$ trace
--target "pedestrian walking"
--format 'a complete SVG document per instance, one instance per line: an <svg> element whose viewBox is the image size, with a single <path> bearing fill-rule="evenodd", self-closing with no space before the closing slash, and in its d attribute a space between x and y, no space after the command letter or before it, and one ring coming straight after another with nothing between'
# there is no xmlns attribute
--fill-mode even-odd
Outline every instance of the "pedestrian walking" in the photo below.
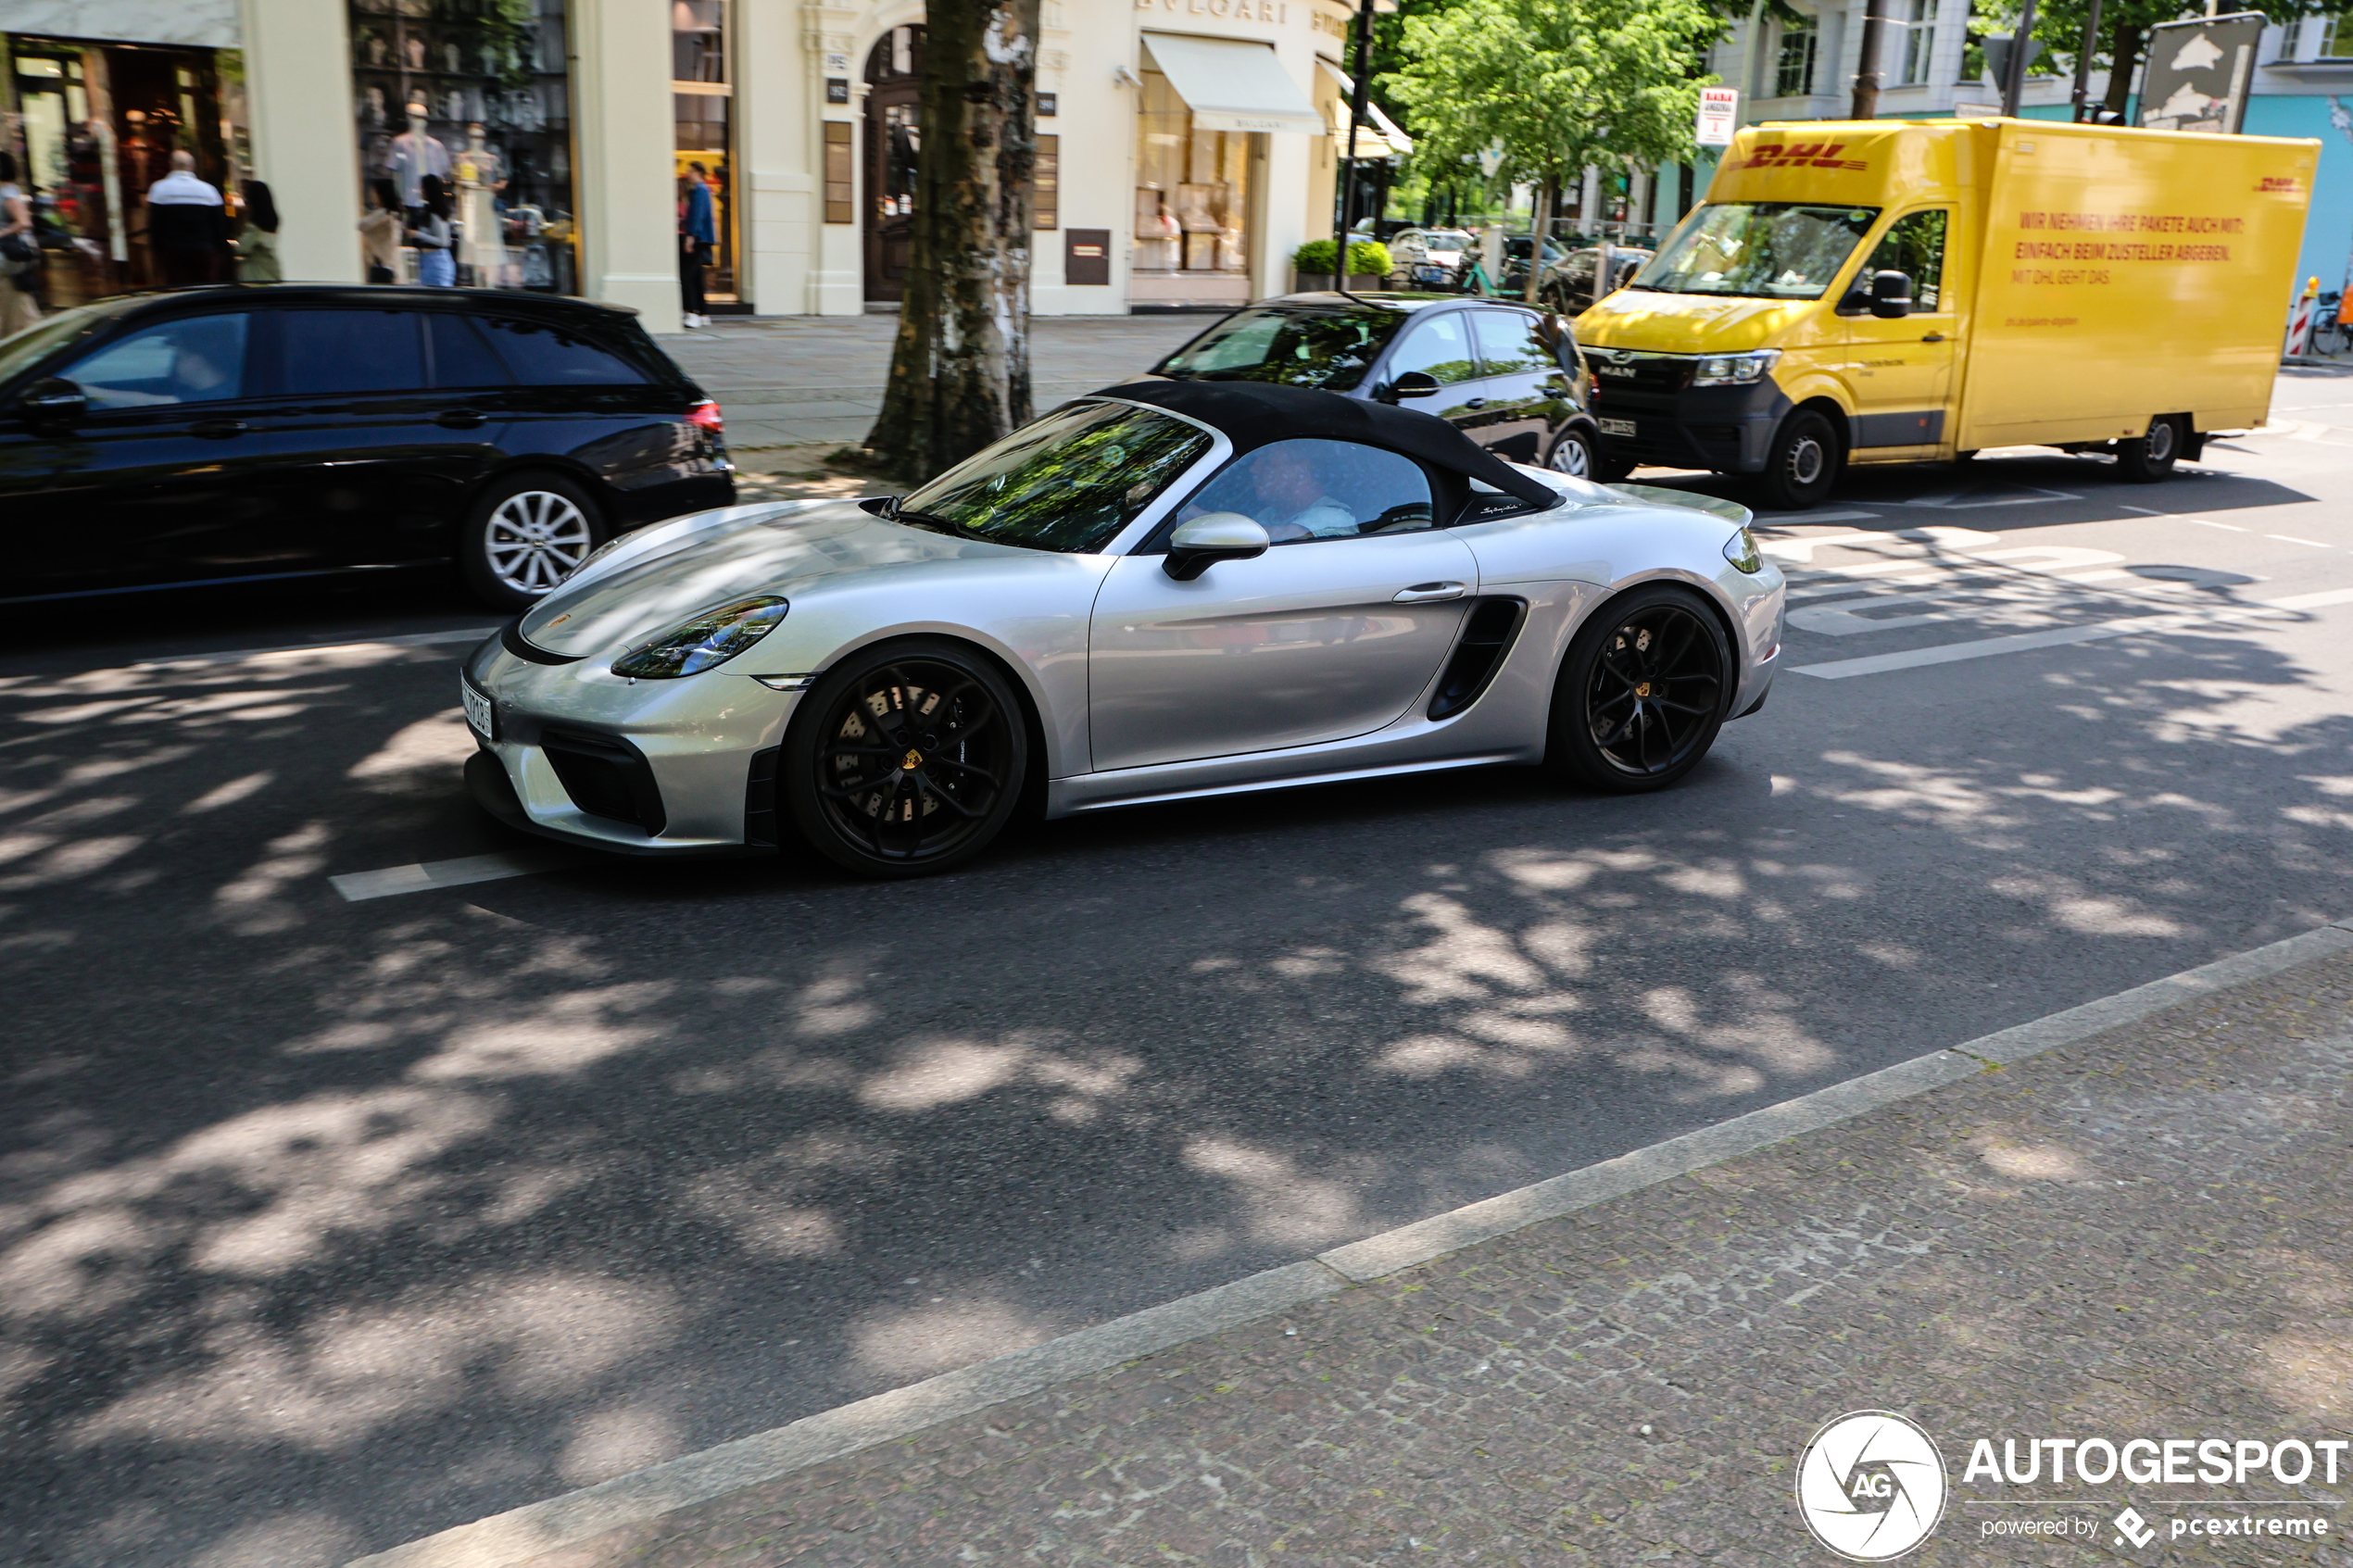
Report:
<svg viewBox="0 0 2353 1568"><path fill-rule="evenodd" d="M194 156L183 149L170 154L170 172L152 185L146 194L148 244L165 286L211 283L218 280L224 248L225 205L219 190L196 175Z"/></svg>
<svg viewBox="0 0 2353 1568"><path fill-rule="evenodd" d="M681 182L678 222L682 297L682 325L690 328L709 326L703 282L716 240L715 211L704 165L692 161Z"/></svg>
<svg viewBox="0 0 2353 1568"><path fill-rule="evenodd" d="M283 281L283 276L277 249L277 232L281 222L268 184L258 181L244 181L241 190L245 211L245 230L230 245L235 257L238 282L267 282Z"/></svg>
<svg viewBox="0 0 2353 1568"><path fill-rule="evenodd" d="M41 318L31 283L41 261L29 198L17 183L17 164L11 152L0 151L0 340L28 329Z"/></svg>
<svg viewBox="0 0 2353 1568"><path fill-rule="evenodd" d="M366 282L371 284L390 284L397 282L402 229L402 207L394 181L381 177L369 181L365 187L366 210L359 222L366 270Z"/></svg>
<svg viewBox="0 0 2353 1568"><path fill-rule="evenodd" d="M451 216L453 206L447 187L438 175L425 174L420 182L423 204L411 220L409 241L419 249L419 282L427 287L453 287L456 282Z"/></svg>

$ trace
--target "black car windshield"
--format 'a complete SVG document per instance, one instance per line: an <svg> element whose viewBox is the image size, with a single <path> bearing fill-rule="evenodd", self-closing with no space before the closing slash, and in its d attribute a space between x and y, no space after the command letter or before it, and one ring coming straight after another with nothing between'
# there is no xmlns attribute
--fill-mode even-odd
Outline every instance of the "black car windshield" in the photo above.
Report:
<svg viewBox="0 0 2353 1568"><path fill-rule="evenodd" d="M1247 309L1227 319L1161 363L1159 373L1183 379L1261 381L1341 392L1355 387L1403 320L1405 313L1383 309L1262 308Z"/></svg>
<svg viewBox="0 0 2353 1568"><path fill-rule="evenodd" d="M1081 402L1057 409L990 445L904 498L897 513L901 521L1004 545L1069 553L1097 551L1210 448L1211 436L1189 422L1154 410L1116 403Z"/></svg>
<svg viewBox="0 0 2353 1568"><path fill-rule="evenodd" d="M1810 300L1821 297L1877 218L1879 208L1788 203L1712 204L1702 207L1635 278L1634 287L1669 293Z"/></svg>

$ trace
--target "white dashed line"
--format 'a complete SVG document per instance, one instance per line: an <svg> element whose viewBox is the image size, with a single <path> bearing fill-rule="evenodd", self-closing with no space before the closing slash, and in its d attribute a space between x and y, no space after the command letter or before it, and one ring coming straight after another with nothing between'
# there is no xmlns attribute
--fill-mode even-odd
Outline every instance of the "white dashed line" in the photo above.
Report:
<svg viewBox="0 0 2353 1568"><path fill-rule="evenodd" d="M2324 542L2315 541L2292 536L2272 533L2265 535L2269 539L2319 548L2327 548L2334 547Z"/></svg>
<svg viewBox="0 0 2353 1568"><path fill-rule="evenodd" d="M560 869L580 863L581 856L553 848L497 853L393 867L380 870L331 876L330 883L346 900L354 902L532 874Z"/></svg>
<svg viewBox="0 0 2353 1568"><path fill-rule="evenodd" d="M2242 533L2250 533L2247 529L2195 518L2177 519L2199 526Z"/></svg>
<svg viewBox="0 0 2353 1568"><path fill-rule="evenodd" d="M478 643L499 630L493 626L398 635L330 644L300 645L271 648L238 650L139 661L127 667L132 670L162 670L222 665L272 658L463 643Z"/></svg>

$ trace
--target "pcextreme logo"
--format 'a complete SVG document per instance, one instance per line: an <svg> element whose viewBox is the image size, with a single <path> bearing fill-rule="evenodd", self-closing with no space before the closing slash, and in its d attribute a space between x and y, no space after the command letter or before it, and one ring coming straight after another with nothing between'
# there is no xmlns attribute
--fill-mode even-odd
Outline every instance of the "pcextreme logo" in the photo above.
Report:
<svg viewBox="0 0 2353 1568"><path fill-rule="evenodd" d="M1744 168L1794 168L1805 167L1861 171L1869 168L1868 160L1843 158L1844 144L1837 142L1759 144L1739 166Z"/></svg>
<svg viewBox="0 0 2353 1568"><path fill-rule="evenodd" d="M1797 1471L1796 1501L1808 1529L1823 1546L1846 1560L1869 1562L1890 1561L1913 1549L1935 1529L1946 1504L1947 1478L1941 1453L1926 1431L1901 1414L1867 1410L1840 1416L1819 1428L1805 1448Z"/></svg>

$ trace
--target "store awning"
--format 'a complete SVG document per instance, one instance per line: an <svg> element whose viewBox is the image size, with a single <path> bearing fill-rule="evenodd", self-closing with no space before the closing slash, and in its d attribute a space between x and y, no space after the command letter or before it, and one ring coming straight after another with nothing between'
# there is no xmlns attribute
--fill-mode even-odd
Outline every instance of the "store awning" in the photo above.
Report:
<svg viewBox="0 0 2353 1568"><path fill-rule="evenodd" d="M1358 134L1354 152L1342 151L1340 156L1364 159L1410 156L1415 144L1381 109L1368 100L1366 107L1368 123ZM1353 94L1353 78L1327 60L1318 57L1317 67L1336 83L1341 99L1335 111L1336 122L1328 132L1345 144L1348 139L1349 106Z"/></svg>
<svg viewBox="0 0 2353 1568"><path fill-rule="evenodd" d="M1234 132L1298 132L1320 135L1327 132L1323 119L1282 67L1271 44L1259 43L1149 32L1143 38L1152 60L1190 110L1196 129Z"/></svg>

